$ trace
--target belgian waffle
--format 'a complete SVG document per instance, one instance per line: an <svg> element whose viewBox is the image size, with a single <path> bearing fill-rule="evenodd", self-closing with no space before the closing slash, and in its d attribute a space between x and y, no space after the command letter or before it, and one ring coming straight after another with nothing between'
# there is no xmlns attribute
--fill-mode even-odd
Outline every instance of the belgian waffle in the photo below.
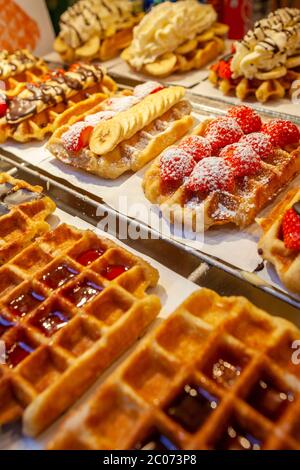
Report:
<svg viewBox="0 0 300 470"><path fill-rule="evenodd" d="M55 205L53 201L42 193L42 188L39 186L32 186L23 181L15 179L7 174L1 173L0 179L0 266L4 265L37 237L49 230L49 225L45 220L55 209ZM0 292L6 292L6 282L11 282L7 279L11 277L4 275L0 282Z"/></svg>
<svg viewBox="0 0 300 470"><path fill-rule="evenodd" d="M7 108L4 115L0 119L0 141L3 142L7 139L10 138L20 142L27 142L33 140L43 140L47 134L52 133L56 128L57 123L56 120L64 111L80 101L84 101L92 94L98 93L100 97L105 97L115 91L117 87L115 83L111 78L107 76L98 63L91 64L75 64L66 72L60 70L51 73L43 79L32 84L26 84L25 88L17 95L7 101Z"/></svg>
<svg viewBox="0 0 300 470"><path fill-rule="evenodd" d="M200 232L208 229L212 226L232 223L240 228L244 228L253 222L256 216L263 207L274 198L279 191L300 171L300 148L294 148L287 149L275 148L273 155L261 161L261 169L255 175L237 180L234 191L211 191L207 194L194 194L187 190L185 184L173 187L164 187L160 175L160 156L156 159L144 176L143 186L146 197L153 203L159 204L164 216L173 223L183 223L187 227ZM207 127L213 120L207 119L200 124L194 131L195 135L203 136Z"/></svg>
<svg viewBox="0 0 300 470"><path fill-rule="evenodd" d="M284 214L289 209L296 203L300 201L300 189L292 189L286 196L265 218L257 220L261 227L264 233L261 238L258 245L259 251L263 259L267 260L274 265L279 276L284 285L289 289L300 294L300 256L299 251L288 249L285 245L281 235L281 227Z"/></svg>
<svg viewBox="0 0 300 470"><path fill-rule="evenodd" d="M85 391L107 367L137 339L159 312L161 304L157 296L145 294L145 289L156 286L159 273L147 263L112 242L89 231L81 231L63 224L39 238L7 263L0 268L0 283L6 285L0 296L0 336L6 347L6 363L0 366L0 425L23 417L24 434L35 435L49 425Z"/></svg>
<svg viewBox="0 0 300 470"><path fill-rule="evenodd" d="M186 133L193 123L193 119L190 115L191 111L190 103L182 99L186 91L181 87L162 88L160 85L157 92L155 87L160 84L150 82L135 88L132 97L118 97L101 103L83 115L81 125L93 116L97 117L86 145L75 150L70 149L64 142L64 137L70 133L69 140L72 147L78 129L69 125L61 127L57 130L49 141L47 147L54 156L66 163L104 178L115 179L128 170L137 171L154 158L164 149ZM112 115L108 118L96 113L102 111L112 111Z"/></svg>
<svg viewBox="0 0 300 470"><path fill-rule="evenodd" d="M88 401L66 419L50 444L49 449L132 449L155 450L198 449L239 449L300 449L299 427L300 405L300 367L292 363L293 348L292 343L300 338L300 332L294 325L279 317L272 317L241 297L221 297L209 290L203 289L193 294L165 321L149 336L145 339L139 347L109 378Z"/></svg>

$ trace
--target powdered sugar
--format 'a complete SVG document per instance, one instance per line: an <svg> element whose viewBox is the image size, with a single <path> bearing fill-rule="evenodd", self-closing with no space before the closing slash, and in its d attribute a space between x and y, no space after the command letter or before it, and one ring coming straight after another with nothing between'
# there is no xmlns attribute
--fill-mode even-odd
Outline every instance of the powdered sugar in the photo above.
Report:
<svg viewBox="0 0 300 470"><path fill-rule="evenodd" d="M119 112L123 112L129 109L140 101L139 100L138 98L134 96L125 96L123 97L119 97L111 98L108 102L109 109L116 112L117 113Z"/></svg>
<svg viewBox="0 0 300 470"><path fill-rule="evenodd" d="M170 147L163 153L160 159L160 173L161 179L165 182L182 182L184 177L190 174L195 164L195 162L191 155L190 155L182 149L175 147Z"/></svg>
<svg viewBox="0 0 300 470"><path fill-rule="evenodd" d="M147 82L142 84L135 87L134 90L134 96L138 98L139 99L143 99L157 89L161 88L163 86L158 82L153 81L149 81Z"/></svg>
<svg viewBox="0 0 300 470"><path fill-rule="evenodd" d="M191 135L184 138L178 147L183 149L187 152L197 161L199 161L204 158L208 157L212 155L212 148L209 140L201 136L195 135Z"/></svg>
<svg viewBox="0 0 300 470"><path fill-rule="evenodd" d="M245 144L249 144L256 153L263 159L265 159L272 156L274 152L274 149L271 142L270 136L261 132L255 132L242 137L242 139L238 142Z"/></svg>
<svg viewBox="0 0 300 470"><path fill-rule="evenodd" d="M68 150L72 150L73 148L79 140L82 132L85 128L89 127L89 124L83 121L81 121L74 124L63 134L62 133L61 139L65 148Z"/></svg>
<svg viewBox="0 0 300 470"><path fill-rule="evenodd" d="M209 192L217 190L229 190L233 188L234 184L234 178L232 170L222 158L214 157L209 157L197 163L186 183L186 187L193 192Z"/></svg>
<svg viewBox="0 0 300 470"><path fill-rule="evenodd" d="M113 111L109 110L105 110L94 114L86 116L85 118L85 122L94 127L100 122L103 120L107 120L112 118L114 117L116 113Z"/></svg>
<svg viewBox="0 0 300 470"><path fill-rule="evenodd" d="M209 124L205 132L205 136L210 142L212 146L213 152L217 152L221 148L233 143L239 141L244 134L241 128L235 119L228 117L222 117L214 120Z"/></svg>
<svg viewBox="0 0 300 470"><path fill-rule="evenodd" d="M233 168L235 176L239 177L246 176L250 176L255 174L261 167L261 162L260 158L250 145L241 143L239 142L228 146L221 150L220 157L225 158L228 164Z"/></svg>

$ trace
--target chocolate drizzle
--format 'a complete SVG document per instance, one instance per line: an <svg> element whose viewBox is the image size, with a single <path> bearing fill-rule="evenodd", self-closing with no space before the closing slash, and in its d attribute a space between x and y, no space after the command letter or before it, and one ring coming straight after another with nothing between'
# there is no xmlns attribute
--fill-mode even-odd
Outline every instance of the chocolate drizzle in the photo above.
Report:
<svg viewBox="0 0 300 470"><path fill-rule="evenodd" d="M294 211L300 216L300 201L296 202L293 206Z"/></svg>

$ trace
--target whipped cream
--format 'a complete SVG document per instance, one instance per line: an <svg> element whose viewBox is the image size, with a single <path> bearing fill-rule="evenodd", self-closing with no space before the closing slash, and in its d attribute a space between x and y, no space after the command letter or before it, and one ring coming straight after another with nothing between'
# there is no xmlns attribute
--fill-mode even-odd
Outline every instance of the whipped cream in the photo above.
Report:
<svg viewBox="0 0 300 470"><path fill-rule="evenodd" d="M250 79L259 78L261 72L279 71L282 76L286 73L285 65L288 58L296 55L300 55L300 9L292 8L283 8L271 13L265 18L255 23L254 29L249 31L241 42L236 42L236 52L233 57L231 68L233 73L233 79L242 76Z"/></svg>
<svg viewBox="0 0 300 470"><path fill-rule="evenodd" d="M139 25L135 27L133 41L128 50L128 61L135 69L140 70L146 64L154 62L157 58L165 53L174 51L179 46L186 41L193 38L197 35L208 29L217 19L217 14L211 5L201 5L195 0L186 0L174 3L166 2L153 7L151 11L143 18Z"/></svg>

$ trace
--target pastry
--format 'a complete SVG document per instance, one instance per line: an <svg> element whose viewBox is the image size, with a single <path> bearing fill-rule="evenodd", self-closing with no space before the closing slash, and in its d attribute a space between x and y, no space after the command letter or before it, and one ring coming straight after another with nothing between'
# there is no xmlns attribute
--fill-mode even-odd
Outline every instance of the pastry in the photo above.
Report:
<svg viewBox="0 0 300 470"><path fill-rule="evenodd" d="M294 187L266 217L257 220L264 232L258 244L258 251L262 258L273 264L283 284L290 290L300 294L300 190Z"/></svg>
<svg viewBox="0 0 300 470"><path fill-rule="evenodd" d="M279 317L274 317L259 309L243 297L221 297L212 291L203 288L194 293L166 320L149 336L143 340L139 347L96 391L92 397L66 418L49 445L49 449L96 450L124 450L171 451L183 449L194 450L219 450L300 449L299 427L300 411L299 391L300 381L299 365L292 362L293 342L300 339L300 331L291 323Z"/></svg>
<svg viewBox="0 0 300 470"><path fill-rule="evenodd" d="M239 99L244 100L252 95L259 101L263 103L271 99L278 99L292 95L295 90L293 85L300 77L300 9L292 8L283 8L270 13L268 17L261 20L256 23L253 30L249 31L242 41L235 44L233 53L228 55L211 67L210 76L210 81L219 88L225 95L233 91Z"/></svg>
<svg viewBox="0 0 300 470"><path fill-rule="evenodd" d="M191 104L184 99L185 89L177 86L166 88L155 82L148 82L136 87L133 92L132 96L119 96L110 98L81 116L81 120L69 125L59 128L48 142L47 147L55 157L70 165L108 179L114 179L127 171L137 171L154 158L163 150L185 134L193 123L193 119L190 115L191 111Z"/></svg>
<svg viewBox="0 0 300 470"><path fill-rule="evenodd" d="M240 228L244 228L253 222L259 211L273 199L280 190L300 172L300 133L296 125L289 121L275 119L263 124L258 114L248 106L237 106L229 109L226 116L203 121L194 131L194 135L186 137L179 145L169 148L158 157L144 176L143 186L146 197L154 204L159 204L164 216L173 223L180 224L197 232L203 232L212 226L232 223Z"/></svg>
<svg viewBox="0 0 300 470"><path fill-rule="evenodd" d="M118 55L120 51L129 45L132 39L132 35L133 27L139 22L143 15L141 12L135 10L134 2L127 0L79 0L72 6L61 16L60 25L60 32L54 43L54 49L60 54L64 61L69 63L78 60L84 60L96 58L103 61L108 60Z"/></svg>
<svg viewBox="0 0 300 470"><path fill-rule="evenodd" d="M166 2L153 7L134 30L133 40L130 46L120 55L134 70L157 77L165 77L175 72L186 72L193 69L200 69L213 60L225 49L224 37L228 31L228 26L216 22L217 14L211 5L200 5L196 0L187 0L174 3Z"/></svg>

